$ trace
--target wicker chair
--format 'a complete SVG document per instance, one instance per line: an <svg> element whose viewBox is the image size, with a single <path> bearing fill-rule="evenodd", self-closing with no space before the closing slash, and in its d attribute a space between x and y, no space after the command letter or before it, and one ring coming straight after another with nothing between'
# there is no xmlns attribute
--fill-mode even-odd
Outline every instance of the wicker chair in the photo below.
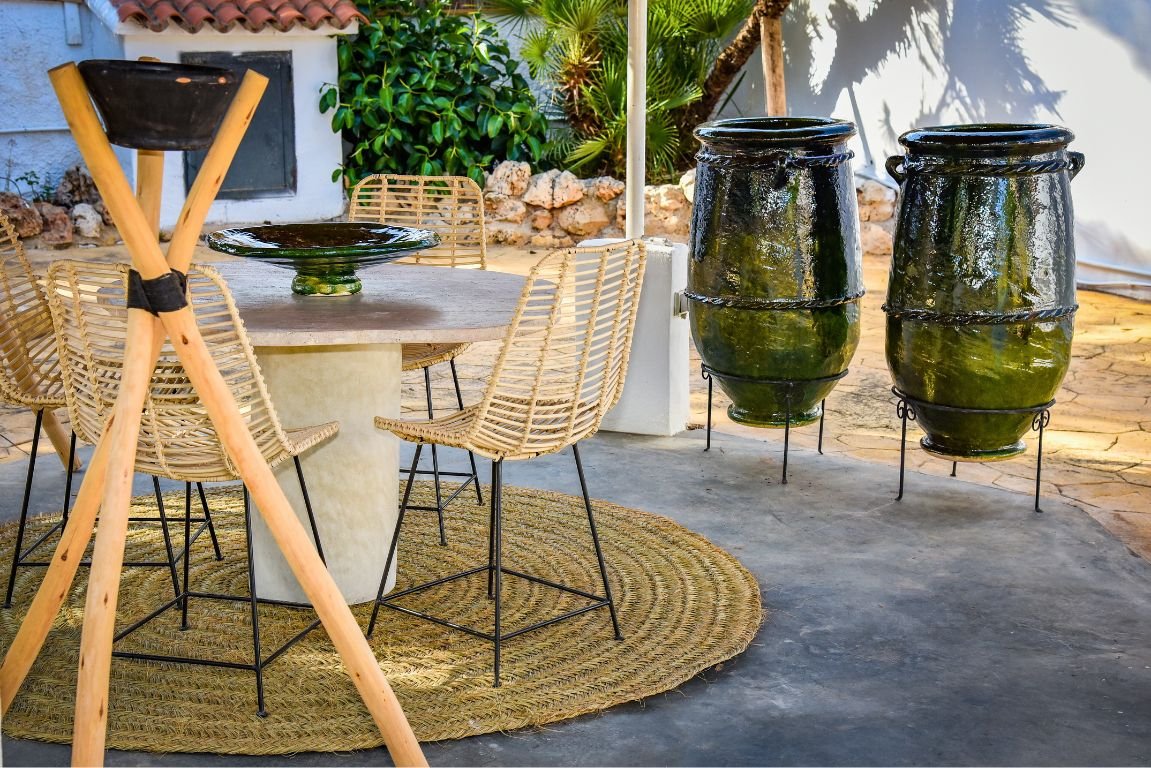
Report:
<svg viewBox="0 0 1151 768"><path fill-rule="evenodd" d="M373 631L381 605L468 632L494 643L494 685L499 686L501 643L510 637L602 607L608 608L616 638L622 640L577 444L598 430L603 416L618 400L624 383L646 257L642 242L628 241L602 247L568 249L549 254L531 270L513 320L482 400L456 413L434 419L414 421L376 418L375 425L417 445L413 468L425 442L467 449L492 460L491 521L487 564L384 596L386 578L382 581L367 634ZM559 451L570 445L573 451L602 582L603 597L506 568L502 564L502 468L505 460L521 460ZM489 597L494 597L494 631L487 632L406 608L395 602L406 595L479 573L487 573ZM588 600L587 604L523 628L505 632L501 625L501 587L504 574L526 579ZM410 474L385 566L386 575L395 556L405 509L416 474Z"/></svg>
<svg viewBox="0 0 1151 768"><path fill-rule="evenodd" d="M96 440L116 401L125 345L127 317L126 298L129 266L60 260L49 268L47 288L59 348L68 407L76 433L87 442ZM188 276L188 299L215 365L223 375L255 441L270 466L292 458L299 479L315 544L324 557L298 455L338 433L337 422L286 431L279 423L230 292L218 273L208 266L193 267ZM137 446L136 471L185 482L233 481L241 475L224 449L208 415L168 341L158 359L144 407ZM189 524L186 515L182 585L177 597L115 635L117 641L170 608L180 607L182 628L187 628L189 599L239 600L249 605L253 637L252 664L147 654L116 652L121 657L250 669L255 672L259 714L264 715L263 667L320 623L315 621L278 650L268 655L261 654L256 579L252 566L249 497L244 489L248 568L248 595L240 597L196 592L190 589Z"/></svg>
<svg viewBox="0 0 1151 768"><path fill-rule="evenodd" d="M10 222L0 213L0 400L32 409L36 415L32 446L17 532L4 603L5 607L11 607L18 567L46 567L49 562L32 560L36 552L67 524L75 459L76 433L72 433L66 462L66 478L62 517L25 547L29 506L41 432L46 411L67 407L66 399L48 301L41 284L34 273ZM203 517L193 519L199 526L192 539L197 538L205 529L209 532L217 557L221 556L210 514L205 502ZM177 563L170 557L165 561L129 562L124 565L164 567L169 569L175 579ZM133 522L166 522L162 505L159 510L160 518L134 516Z"/></svg>
<svg viewBox="0 0 1151 768"><path fill-rule="evenodd" d="M422 250L404 261L417 264L486 269L486 243L482 192L475 182L465 177L437 177L390 175L372 175L360 181L351 192L348 215L350 221L385 222L389 224L429 229L440 235L441 243L438 247ZM470 344L433 344L404 344L402 350L402 371L407 372L422 371L428 418L434 418L430 372L432 366L446 362L450 365L458 408L464 408L455 360ZM437 447L432 446L432 471L416 470L418 474L431 474L434 480L436 507L410 507L437 512L441 544L446 544L444 525L444 508L473 483L479 505L483 503L474 454L469 452L471 473L440 471ZM440 481L442 476L466 478L448 498L444 499Z"/></svg>

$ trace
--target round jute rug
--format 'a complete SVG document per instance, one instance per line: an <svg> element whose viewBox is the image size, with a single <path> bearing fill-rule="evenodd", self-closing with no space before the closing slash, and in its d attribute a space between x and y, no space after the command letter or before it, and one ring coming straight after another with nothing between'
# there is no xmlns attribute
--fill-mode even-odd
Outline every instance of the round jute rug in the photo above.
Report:
<svg viewBox="0 0 1151 768"><path fill-rule="evenodd" d="M599 609L504 642L501 687L492 688L493 649L490 642L385 608L370 642L420 741L434 741L550 723L666 691L746 649L764 618L756 579L733 557L667 518L598 501L594 506L625 640L615 641L606 609ZM107 747L127 750L261 754L364 749L383 742L325 633L319 628L265 669L268 718L256 716L255 679L251 671L114 659ZM598 593L598 572L580 497L508 487L505 491L504 566ZM36 664L3 722L4 732L13 737L70 742L86 569L81 569L77 582ZM247 605L191 600L189 631L178 631L179 610L169 611L117 644L117 650L190 655L251 662L251 637ZM400 544L400 588L486 562L488 510L462 495L447 511L448 546L439 546L432 513L410 512ZM247 594L240 490L222 488L209 496L226 559L216 562L206 535L193 545L193 590ZM490 629L491 602L486 597L486 577L482 574L406 598L404 604ZM578 599L517 578L505 578L504 627L519 627L579 604ZM174 594L167 568L126 568L121 583L118 628L144 616ZM265 606L259 611L263 648L272 649L313 620L312 611ZM0 610L0 643L7 649L44 570L22 568L13 609ZM128 559L163 559L159 528L134 523L129 532ZM9 564L15 530L9 525L1 531L0 563ZM132 514L146 514L153 500L139 497ZM416 504L431 503L429 484L423 483ZM371 604L353 608L365 628ZM168 498L169 510L183 511L183 496ZM182 524L173 542L182 547Z"/></svg>

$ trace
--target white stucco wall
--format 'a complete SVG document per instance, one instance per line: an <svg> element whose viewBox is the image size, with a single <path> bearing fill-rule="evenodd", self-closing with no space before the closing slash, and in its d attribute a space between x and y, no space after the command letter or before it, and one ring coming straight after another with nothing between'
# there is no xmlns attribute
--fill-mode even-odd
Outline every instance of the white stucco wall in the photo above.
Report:
<svg viewBox="0 0 1151 768"><path fill-rule="evenodd" d="M295 195L246 200L217 200L209 211L208 225L329 219L340 216L345 208L342 184L331 180L332 173L342 162L341 138L330 128L330 118L318 112L319 92L324 83L337 83L336 38L311 31L295 30L285 33L268 30L252 33L236 29L225 34L207 28L193 35L171 28L163 33L142 32L124 35L124 56L129 59L150 55L164 61L178 61L183 52L243 51L248 52L291 51L296 135L297 189ZM180 153L167 153L161 227L171 227L176 221L185 198L184 170Z"/></svg>
<svg viewBox="0 0 1151 768"><path fill-rule="evenodd" d="M0 191L18 177L32 171L54 186L65 169L81 162L79 152L70 134L46 74L49 69L62 63L93 58L119 58L123 55L119 40L82 5L51 0L0 0L0 120Z"/></svg>
<svg viewBox="0 0 1151 768"><path fill-rule="evenodd" d="M1071 147L1086 154L1086 168L1073 183L1080 282L1151 299L1151 189L1143 180L1142 135L1151 113L1151 3L1147 0L795 0L784 21L788 102L790 114L830 115L859 122L880 176L884 158L899 151L898 134L919 126L974 122L1052 122L1068 126L1078 137ZM763 113L762 67L757 55L747 68L747 77L725 115ZM864 164L863 142L856 140L857 166ZM858 113L852 106L848 88L854 91Z"/></svg>

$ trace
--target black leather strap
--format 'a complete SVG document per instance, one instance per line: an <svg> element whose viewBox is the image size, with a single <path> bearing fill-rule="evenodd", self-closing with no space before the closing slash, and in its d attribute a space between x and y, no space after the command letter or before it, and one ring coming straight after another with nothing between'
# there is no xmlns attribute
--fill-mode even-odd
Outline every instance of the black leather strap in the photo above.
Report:
<svg viewBox="0 0 1151 768"><path fill-rule="evenodd" d="M131 309L143 309L154 315L164 312L173 312L187 306L186 292L187 286L187 275L176 270L172 270L166 274L152 280L144 280L139 272L130 268L128 281L127 306Z"/></svg>

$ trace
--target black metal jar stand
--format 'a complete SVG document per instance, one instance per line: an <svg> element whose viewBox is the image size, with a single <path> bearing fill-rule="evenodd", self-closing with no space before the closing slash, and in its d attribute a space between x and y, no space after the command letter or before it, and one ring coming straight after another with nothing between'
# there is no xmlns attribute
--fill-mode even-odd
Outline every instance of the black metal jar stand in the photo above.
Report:
<svg viewBox="0 0 1151 768"><path fill-rule="evenodd" d="M705 451L710 450L711 444L714 377L740 382L779 385L787 388L784 430L784 448L781 484L787 484L787 474L791 417L791 392L795 386L837 381L849 374L849 368L831 376L809 379L775 379L739 376L718 371L705 364L701 364L701 375L708 385L706 440ZM824 431L824 421L826 413L826 397L821 402L817 448L818 454L823 455L822 442Z"/></svg>
<svg viewBox="0 0 1151 768"><path fill-rule="evenodd" d="M1034 511L1038 513L1043 512L1039 505L1042 468L1044 430L1050 423L1050 408L1056 403L1054 399L1037 406L1013 409L987 409L965 408L928 403L911 397L894 387L890 390L898 399L896 409L897 415L901 420L901 439L898 494L895 501L902 500L904 493L904 484L907 426L908 421L916 421L915 405L929 406L934 409L956 413L979 414L1033 414L1031 431L1038 431L1038 440L1034 500ZM952 478L957 474L957 461L952 461Z"/></svg>

